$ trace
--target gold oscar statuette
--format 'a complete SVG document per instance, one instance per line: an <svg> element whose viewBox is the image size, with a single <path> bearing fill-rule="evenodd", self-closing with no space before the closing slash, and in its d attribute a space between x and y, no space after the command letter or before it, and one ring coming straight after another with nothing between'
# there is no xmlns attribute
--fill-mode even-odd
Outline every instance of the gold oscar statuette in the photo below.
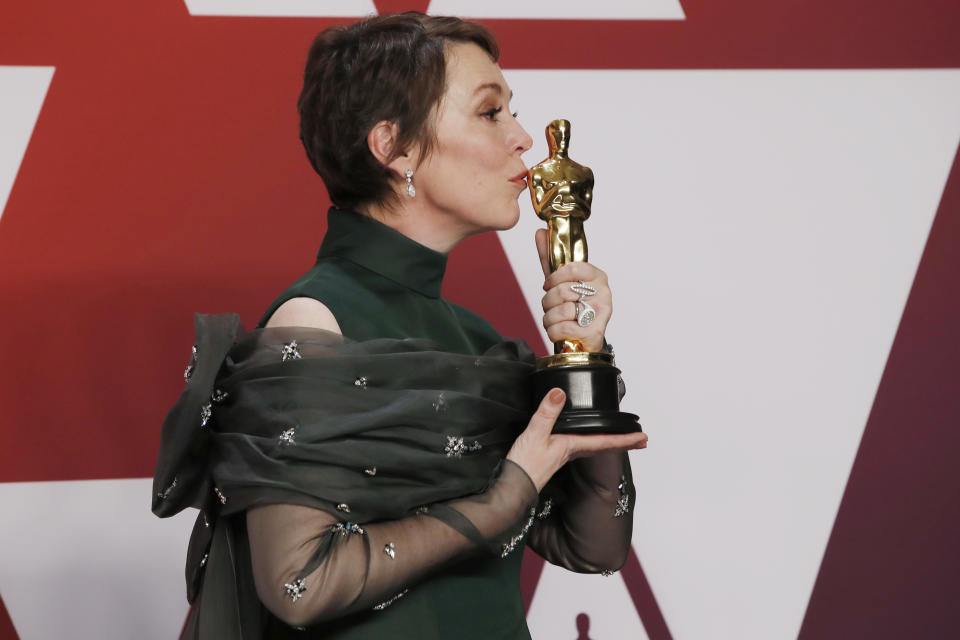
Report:
<svg viewBox="0 0 960 640"><path fill-rule="evenodd" d="M554 355L538 359L532 383L539 401L551 388L559 387L566 392L567 402L554 428L554 432L587 434L636 432L642 430L635 415L619 411L620 370L616 367L612 352L588 352L581 341L571 337L554 344ZM551 122L545 130L550 153L549 157L528 171L528 184L533 206L538 217L547 222L549 234L548 249L551 273L570 262L587 262L588 254L584 225L591 213L594 176L591 169L569 158L570 121L559 119ZM589 305L590 287L574 290L582 295L577 305L579 324L586 326L592 321L594 312Z"/></svg>

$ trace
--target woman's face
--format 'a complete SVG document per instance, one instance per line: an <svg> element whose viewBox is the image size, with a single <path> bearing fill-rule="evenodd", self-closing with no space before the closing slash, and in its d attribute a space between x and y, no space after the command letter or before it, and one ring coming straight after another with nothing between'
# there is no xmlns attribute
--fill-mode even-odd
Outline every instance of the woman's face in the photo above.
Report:
<svg viewBox="0 0 960 640"><path fill-rule="evenodd" d="M439 213L464 237L481 231L507 229L515 225L519 216L518 197L526 187L526 167L520 156L533 145L531 138L510 113L511 92L498 66L483 49L471 43L457 43L447 47L446 91L439 104L435 119L436 144L427 159L416 170L413 181L422 205Z"/></svg>

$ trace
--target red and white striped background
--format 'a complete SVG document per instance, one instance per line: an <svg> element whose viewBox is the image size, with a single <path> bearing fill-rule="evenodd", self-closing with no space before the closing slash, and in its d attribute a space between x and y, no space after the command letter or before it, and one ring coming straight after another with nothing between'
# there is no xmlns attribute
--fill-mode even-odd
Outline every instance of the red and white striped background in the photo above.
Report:
<svg viewBox="0 0 960 640"><path fill-rule="evenodd" d="M960 428L960 252L960 6L948 0L787 0L491 1L153 0L147 2L36 0L0 6L0 477L0 638L175 638L186 613L181 567L191 516L157 521L147 507L161 419L179 392L195 312L238 311L250 327L273 296L310 265L325 226L326 193L302 155L294 106L306 47L318 29L373 12L418 9L480 18L497 33L521 120L538 142L527 162L545 157L541 128L555 116L573 121L572 155L596 172L595 210L587 229L593 261L610 273L617 306L610 333L629 386L624 408L640 414L652 444L633 458L638 489L633 555L622 571L609 578L566 574L528 554L522 579L534 638L940 638L960 636L956 578L960 573ZM471 239L453 253L444 293L542 350L532 211L510 232Z"/></svg>

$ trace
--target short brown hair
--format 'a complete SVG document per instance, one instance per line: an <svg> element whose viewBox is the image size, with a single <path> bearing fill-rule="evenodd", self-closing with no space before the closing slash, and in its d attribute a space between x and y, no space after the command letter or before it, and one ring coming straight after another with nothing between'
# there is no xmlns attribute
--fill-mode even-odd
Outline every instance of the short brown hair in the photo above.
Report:
<svg viewBox="0 0 960 640"><path fill-rule="evenodd" d="M334 204L347 209L374 203L389 206L397 197L389 182L393 172L377 160L368 148L367 135L375 124L385 120L397 124L398 132L390 162L418 142L427 156L435 141L430 116L444 93L446 76L445 46L450 42L474 43L489 53L495 62L499 59L499 48L493 34L483 26L456 18L427 16L417 12L373 17L346 27L340 26L328 28L317 35L308 53L302 90L297 103L300 119L300 136L311 164L324 181Z"/></svg>

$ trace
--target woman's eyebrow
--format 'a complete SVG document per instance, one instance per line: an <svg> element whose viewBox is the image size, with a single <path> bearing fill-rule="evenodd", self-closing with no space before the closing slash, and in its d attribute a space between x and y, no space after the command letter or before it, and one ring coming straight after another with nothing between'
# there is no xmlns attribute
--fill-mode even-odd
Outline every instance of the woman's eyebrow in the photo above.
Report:
<svg viewBox="0 0 960 640"><path fill-rule="evenodd" d="M474 94L478 93L485 89L490 89L495 91L499 94L502 94L503 92L502 86L498 83L492 82L488 82L480 85L475 89ZM513 97L513 93L511 89L510 94L510 99L514 98Z"/></svg>

